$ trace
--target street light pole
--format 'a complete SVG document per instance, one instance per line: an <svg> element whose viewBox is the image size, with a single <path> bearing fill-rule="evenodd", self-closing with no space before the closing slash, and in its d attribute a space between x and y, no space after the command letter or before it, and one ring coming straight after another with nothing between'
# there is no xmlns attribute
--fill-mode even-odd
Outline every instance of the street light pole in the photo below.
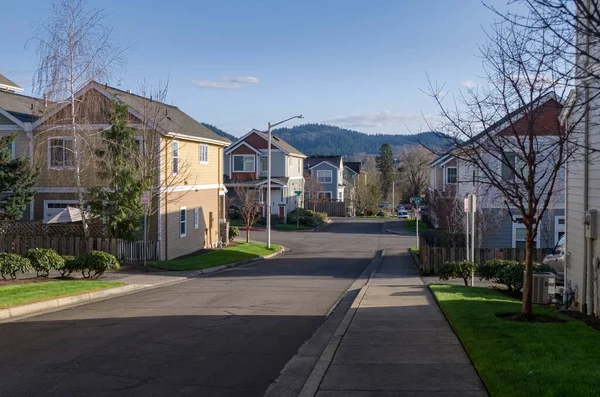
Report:
<svg viewBox="0 0 600 397"><path fill-rule="evenodd" d="M298 118L300 119L304 117L301 115L297 115L284 120L274 124L268 123L268 167L267 178L267 226L266 224L267 232L267 239L266 248L269 249L271 248L271 215L272 211L271 190L271 157L272 135L272 128L293 119Z"/></svg>

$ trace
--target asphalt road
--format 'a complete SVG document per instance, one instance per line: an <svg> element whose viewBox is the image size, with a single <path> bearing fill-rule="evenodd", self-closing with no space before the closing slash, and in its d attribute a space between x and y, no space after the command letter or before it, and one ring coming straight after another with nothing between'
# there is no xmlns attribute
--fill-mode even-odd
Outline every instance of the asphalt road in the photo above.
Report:
<svg viewBox="0 0 600 397"><path fill-rule="evenodd" d="M274 259L174 285L0 325L0 396L260 396L304 342L310 338L334 305L367 265L377 250L394 244L395 236L381 234L383 224L378 220L340 220L318 233L273 232L273 241L285 245L291 251ZM264 240L265 232L252 232L252 240Z"/></svg>

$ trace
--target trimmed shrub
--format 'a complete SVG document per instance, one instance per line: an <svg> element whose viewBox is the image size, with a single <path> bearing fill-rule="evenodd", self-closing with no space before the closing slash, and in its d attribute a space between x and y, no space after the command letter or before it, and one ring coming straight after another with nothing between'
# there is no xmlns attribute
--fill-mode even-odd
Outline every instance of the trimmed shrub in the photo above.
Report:
<svg viewBox="0 0 600 397"><path fill-rule="evenodd" d="M502 283L502 281L499 277L499 273L501 269L505 267L509 261L500 259L492 259L494 260L489 260L480 265L478 269L478 275L480 280L484 280L489 281L496 283Z"/></svg>
<svg viewBox="0 0 600 397"><path fill-rule="evenodd" d="M452 278L462 278L464 282L465 286L469 286L468 281L471 276L473 272L476 272L478 266L474 262L466 261L454 262L448 262L444 263L439 270L439 280L448 280Z"/></svg>
<svg viewBox="0 0 600 397"><path fill-rule="evenodd" d="M300 208L294 210L288 214L287 221L288 224L296 224L299 216L299 220L300 224L311 227L315 227L328 221L328 217L327 213L321 213L310 210Z"/></svg>
<svg viewBox="0 0 600 397"><path fill-rule="evenodd" d="M229 226L228 234L229 240L233 240L234 238L239 236L240 234L239 228L234 226Z"/></svg>
<svg viewBox="0 0 600 397"><path fill-rule="evenodd" d="M62 255L64 262L64 266L60 269L59 270L62 277L66 277L70 276L72 272L80 271L79 261L76 257L69 255L64 255L63 257Z"/></svg>
<svg viewBox="0 0 600 397"><path fill-rule="evenodd" d="M7 274L12 280L16 279L17 274L25 273L33 270L30 260L19 255L10 253L0 253L0 274L4 280L6 278Z"/></svg>
<svg viewBox="0 0 600 397"><path fill-rule="evenodd" d="M37 273L38 276L48 277L49 271L53 269L60 270L64 265L64 259L53 250L52 249L38 248L34 248L26 251L25 257L29 259L33 268Z"/></svg>
<svg viewBox="0 0 600 397"><path fill-rule="evenodd" d="M494 259L486 262L479 267L478 273L481 280L485 279L486 280L505 285L510 292L518 292L523 288L525 267L524 263L515 261ZM535 272L555 272L550 266L538 263L534 263L533 270Z"/></svg>
<svg viewBox="0 0 600 397"><path fill-rule="evenodd" d="M81 270L82 274L84 278L98 278L108 270L115 270L120 268L120 265L116 257L106 252L94 250L80 256L78 260L78 266Z"/></svg>

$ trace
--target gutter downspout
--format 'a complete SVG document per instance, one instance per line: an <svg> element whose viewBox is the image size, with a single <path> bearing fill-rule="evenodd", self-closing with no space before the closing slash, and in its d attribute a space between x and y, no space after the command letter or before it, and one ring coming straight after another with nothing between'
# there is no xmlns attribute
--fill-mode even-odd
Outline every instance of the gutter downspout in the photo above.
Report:
<svg viewBox="0 0 600 397"><path fill-rule="evenodd" d="M589 209L588 197L589 191L589 152L588 147L589 143L590 121L590 106L589 102L590 98L589 83L587 72L589 69L589 57L586 57L584 67L584 76L585 106L584 111L586 112L584 126L584 172L583 179L584 183L583 202L583 209L584 215ZM586 232L584 240L583 270L582 287L582 305L581 312L589 314L590 309L588 305L589 294L588 287L589 279L588 281L589 266L588 262L590 259L589 254L591 242ZM586 32L586 53L589 54L591 45L589 34ZM586 23L586 31L589 27L589 19ZM586 1L588 7L590 2Z"/></svg>

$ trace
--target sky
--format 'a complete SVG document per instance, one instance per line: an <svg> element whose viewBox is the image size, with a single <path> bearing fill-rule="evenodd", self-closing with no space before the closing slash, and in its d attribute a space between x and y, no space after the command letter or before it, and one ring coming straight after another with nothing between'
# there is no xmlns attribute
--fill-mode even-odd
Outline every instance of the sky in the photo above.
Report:
<svg viewBox="0 0 600 397"><path fill-rule="evenodd" d="M297 114L303 114L305 119L285 124L324 123L369 133L409 134L429 130L427 122L435 124L439 112L433 100L427 96L428 80L445 84L445 91L452 93L479 81L482 71L477 45L485 41L484 28L498 18L478 0L302 0L198 0L194 1L118 0L88 0L89 8L103 8L108 15L107 23L113 28L116 41L127 48L122 69L106 83L135 93L143 81L152 86L169 79L167 102L178 107L199 121L210 123L236 136L243 135L253 128L266 129L268 121L274 123ZM23 87L26 94L32 95L32 75L38 64L34 45L27 41L36 34L37 22L48 17L51 1L28 0L26 8L21 2L11 1L3 5L3 33L0 72ZM507 0L485 0L502 8Z"/></svg>

